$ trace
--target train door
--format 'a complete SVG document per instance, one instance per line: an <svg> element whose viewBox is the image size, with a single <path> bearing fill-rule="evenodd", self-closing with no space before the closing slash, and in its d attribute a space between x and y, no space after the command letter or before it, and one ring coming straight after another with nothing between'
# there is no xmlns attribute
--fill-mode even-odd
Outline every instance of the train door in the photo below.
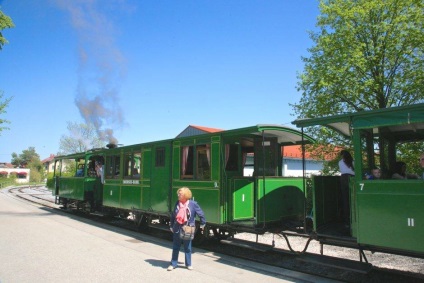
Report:
<svg viewBox="0 0 424 283"><path fill-rule="evenodd" d="M87 182L91 182L93 187L92 188L92 198L90 199L91 205L93 209L97 210L101 209L103 202L103 194L104 174L104 170L105 166L104 157L99 155L92 155L89 159L88 163L87 174Z"/></svg>
<svg viewBox="0 0 424 283"><path fill-rule="evenodd" d="M265 220L265 198L270 192L276 189L271 186L279 186L271 184L271 180L264 179L270 176L275 177L280 175L281 169L281 159L279 146L276 138L270 137L265 138L259 137L243 137L225 145L225 174L227 177L227 184L230 194L229 198L231 202L232 221L252 221L257 222ZM248 167L253 167L253 172L244 169ZM249 156L249 163L246 162Z"/></svg>
<svg viewBox="0 0 424 283"><path fill-rule="evenodd" d="M152 168L151 172L150 195L149 193L151 209L155 211L168 211L168 196L169 190L171 186L170 181L171 175L171 148L170 143L163 143L161 144L155 144L152 148L152 157L151 164Z"/></svg>
<svg viewBox="0 0 424 283"><path fill-rule="evenodd" d="M246 160L247 152L242 146L240 142L234 142L225 144L225 158L224 162L225 166L225 175L227 178L228 197L229 201L228 204L231 212L230 221L238 221L254 219L255 215L254 198L255 190L254 179L250 177L244 177L244 165Z"/></svg>

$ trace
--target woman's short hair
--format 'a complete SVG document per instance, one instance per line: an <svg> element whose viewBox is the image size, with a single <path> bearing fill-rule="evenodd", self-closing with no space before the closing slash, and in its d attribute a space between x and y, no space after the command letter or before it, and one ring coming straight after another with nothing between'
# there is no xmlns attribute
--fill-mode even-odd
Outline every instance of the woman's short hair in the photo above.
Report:
<svg viewBox="0 0 424 283"><path fill-rule="evenodd" d="M182 194L185 198L186 199L190 199L192 198L192 194L191 190L187 187L183 187L179 189L178 188L177 195L178 193L182 193Z"/></svg>

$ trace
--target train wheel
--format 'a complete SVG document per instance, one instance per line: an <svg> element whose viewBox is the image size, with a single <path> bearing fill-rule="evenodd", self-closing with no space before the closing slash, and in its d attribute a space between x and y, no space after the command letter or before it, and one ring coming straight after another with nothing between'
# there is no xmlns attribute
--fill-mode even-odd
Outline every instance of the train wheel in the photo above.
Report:
<svg viewBox="0 0 424 283"><path fill-rule="evenodd" d="M137 227L139 231L144 233L148 232L150 227L149 226L149 218L144 215L139 215L136 217L140 217L137 220Z"/></svg>
<svg viewBox="0 0 424 283"><path fill-rule="evenodd" d="M123 219L127 219L128 218L130 214L129 211L120 211L119 213L119 217Z"/></svg>
<svg viewBox="0 0 424 283"><path fill-rule="evenodd" d="M64 209L66 210L68 207L68 200L64 198L59 197L59 204L60 202L63 206L63 210Z"/></svg>
<svg viewBox="0 0 424 283"><path fill-rule="evenodd" d="M205 241L209 240L211 238L209 233L210 229L208 226L205 226L204 229L202 229L198 228L196 232L195 236L193 240L194 244L200 244L204 242Z"/></svg>

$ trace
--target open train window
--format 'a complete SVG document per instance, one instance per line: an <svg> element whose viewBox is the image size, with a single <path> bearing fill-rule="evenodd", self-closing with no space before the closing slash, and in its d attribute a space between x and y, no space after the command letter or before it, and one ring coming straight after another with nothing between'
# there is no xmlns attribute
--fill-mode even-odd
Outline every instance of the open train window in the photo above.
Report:
<svg viewBox="0 0 424 283"><path fill-rule="evenodd" d="M239 145L237 144L227 144L225 147L225 155L226 161L225 159L226 164L225 169L228 171L238 171L239 165L238 167L239 161Z"/></svg>
<svg viewBox="0 0 424 283"><path fill-rule="evenodd" d="M371 180L380 179L413 179L422 178L422 169L418 159L423 151L424 147L423 137L423 133L415 129L413 125L395 127L391 125L389 126L376 127L369 129L359 129L360 141L361 163L359 169L361 170L362 178ZM406 172L399 172L400 166L406 166ZM374 174L379 171L381 174Z"/></svg>
<svg viewBox="0 0 424 283"><path fill-rule="evenodd" d="M120 170L120 156L117 156L113 155L111 156L107 156L106 159L106 164L105 169L106 167L105 178L108 179L115 179L119 178Z"/></svg>
<svg viewBox="0 0 424 283"><path fill-rule="evenodd" d="M183 146L181 152L181 179L207 180L211 180L210 144L200 144L202 145L190 146Z"/></svg>
<svg viewBox="0 0 424 283"><path fill-rule="evenodd" d="M184 146L182 147L181 156L181 179L193 179L193 175L194 155L194 146Z"/></svg>
<svg viewBox="0 0 424 283"><path fill-rule="evenodd" d="M197 163L196 178L198 180L210 180L211 176L210 163L210 145L197 145L196 148L197 155L196 162Z"/></svg>
<svg viewBox="0 0 424 283"><path fill-rule="evenodd" d="M256 176L262 176L260 175L271 176L280 176L282 172L279 172L279 165L281 161L281 147L278 143L277 138L266 138L265 140L259 139L255 139L254 144L254 171Z"/></svg>
<svg viewBox="0 0 424 283"><path fill-rule="evenodd" d="M123 174L124 179L138 179L140 176L141 155L141 153L139 152L130 152L124 154L123 169Z"/></svg>
<svg viewBox="0 0 424 283"><path fill-rule="evenodd" d="M129 153L125 153L123 156L123 177L124 179L128 179L131 178L132 170L131 162L132 158L132 154L131 152Z"/></svg>
<svg viewBox="0 0 424 283"><path fill-rule="evenodd" d="M83 177L84 175L84 170L76 171L79 169L84 169L84 159L80 159L68 158L69 159L65 159L57 160L55 163L55 176L70 177Z"/></svg>
<svg viewBox="0 0 424 283"><path fill-rule="evenodd" d="M132 178L134 179L138 179L140 178L140 174L142 171L141 164L141 152L134 152L132 162Z"/></svg>

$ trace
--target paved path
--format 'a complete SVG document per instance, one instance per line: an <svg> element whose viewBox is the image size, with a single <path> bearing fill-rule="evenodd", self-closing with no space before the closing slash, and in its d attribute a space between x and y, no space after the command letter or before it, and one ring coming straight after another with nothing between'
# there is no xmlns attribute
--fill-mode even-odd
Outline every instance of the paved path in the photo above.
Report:
<svg viewBox="0 0 424 283"><path fill-rule="evenodd" d="M171 242L160 240L141 234L97 223L45 207L39 206L13 197L4 190L0 192L0 283L27 282L141 282L183 282L187 283L202 282L336 282L321 278L241 260L226 256L218 255L194 248L193 261L194 271L181 267L171 271L167 271L171 254ZM180 265L183 266L184 256L180 252Z"/></svg>

